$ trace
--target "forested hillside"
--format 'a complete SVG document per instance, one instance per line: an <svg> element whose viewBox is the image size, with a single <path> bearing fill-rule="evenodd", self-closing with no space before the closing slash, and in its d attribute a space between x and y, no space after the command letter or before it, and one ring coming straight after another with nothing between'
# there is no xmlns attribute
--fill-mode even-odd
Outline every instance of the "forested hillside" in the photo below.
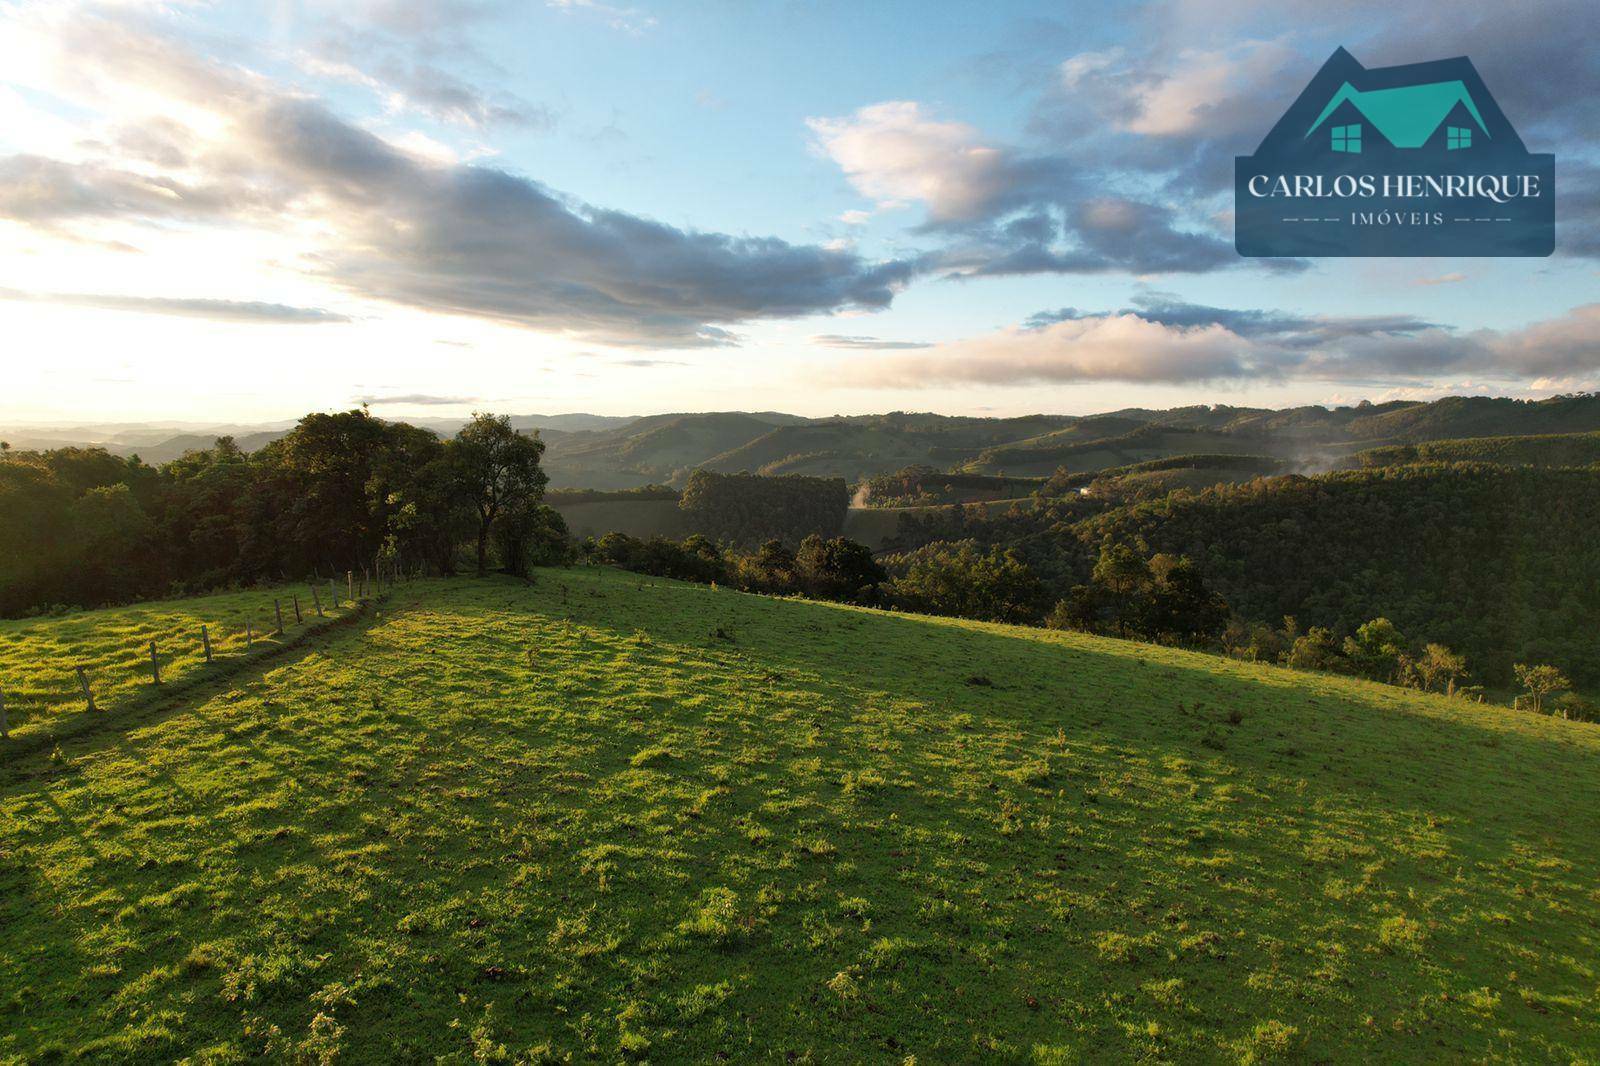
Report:
<svg viewBox="0 0 1600 1066"><path fill-rule="evenodd" d="M1324 626L1345 635L1370 618L1386 617L1415 639L1440 641L1466 654L1476 675L1503 685L1514 662L1556 661L1589 685L1600 681L1600 555L1600 470L1510 467L1485 464L1429 464L1260 479L1165 495L1107 509L1082 495L1051 502L1034 511L994 515L951 511L902 524L902 546L961 539L1014 548L1059 592L1087 580L1102 546L1122 542L1190 558L1240 617L1271 624L1294 614L1301 627Z"/></svg>
<svg viewBox="0 0 1600 1066"><path fill-rule="evenodd" d="M1374 467L1414 463L1475 461L1514 465L1585 467L1600 462L1600 433L1576 433L1520 436L1500 436L1431 441L1408 445L1393 445L1362 451L1351 457L1351 466Z"/></svg>

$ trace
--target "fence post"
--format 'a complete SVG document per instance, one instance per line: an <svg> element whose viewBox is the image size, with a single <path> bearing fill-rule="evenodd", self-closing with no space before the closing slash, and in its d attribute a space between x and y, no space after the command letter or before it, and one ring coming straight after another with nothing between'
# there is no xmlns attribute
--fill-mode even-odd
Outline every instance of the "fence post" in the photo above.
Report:
<svg viewBox="0 0 1600 1066"><path fill-rule="evenodd" d="M83 666L78 664L75 669L82 693L86 701L86 710L91 711L98 710Z"/></svg>
<svg viewBox="0 0 1600 1066"><path fill-rule="evenodd" d="M318 589L314 583L311 588L318 617L324 617L323 608L320 599L320 594Z"/></svg>
<svg viewBox="0 0 1600 1066"><path fill-rule="evenodd" d="M9 740L9 726L4 695L3 691L0 691L0 739Z"/></svg>
<svg viewBox="0 0 1600 1066"><path fill-rule="evenodd" d="M347 589L348 591L347 600L353 603L355 599L354 583L352 570L347 570Z"/></svg>
<svg viewBox="0 0 1600 1066"><path fill-rule="evenodd" d="M149 641L149 651L152 675L152 683L155 685L160 685L161 681L157 648L155 640Z"/></svg>
<svg viewBox="0 0 1600 1066"><path fill-rule="evenodd" d="M336 591L336 584L331 576L329 580L330 600L329 607L336 609L339 603Z"/></svg>
<svg viewBox="0 0 1600 1066"><path fill-rule="evenodd" d="M293 594L292 598L296 624L298 625L303 624L303 620L297 594Z"/></svg>
<svg viewBox="0 0 1600 1066"><path fill-rule="evenodd" d="M208 628L204 623L201 627L201 636L205 660L208 663L212 662L212 649L209 637Z"/></svg>
<svg viewBox="0 0 1600 1066"><path fill-rule="evenodd" d="M245 630L247 652L253 647L253 630L251 622L247 619L246 623Z"/></svg>
<svg viewBox="0 0 1600 1066"><path fill-rule="evenodd" d="M280 600L275 599L274 604L276 619L276 631L279 636L283 635L283 619Z"/></svg>

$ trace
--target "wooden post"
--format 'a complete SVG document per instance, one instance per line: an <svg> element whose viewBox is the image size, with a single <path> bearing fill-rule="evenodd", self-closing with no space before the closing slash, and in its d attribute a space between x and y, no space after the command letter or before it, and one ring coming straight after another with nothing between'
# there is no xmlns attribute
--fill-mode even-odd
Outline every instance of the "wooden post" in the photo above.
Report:
<svg viewBox="0 0 1600 1066"><path fill-rule="evenodd" d="M211 644L209 638L208 627L205 625L201 625L201 636L205 661L209 663L213 661L212 650Z"/></svg>
<svg viewBox="0 0 1600 1066"><path fill-rule="evenodd" d="M251 622L247 619L246 623L245 630L247 652L253 647L253 630Z"/></svg>
<svg viewBox="0 0 1600 1066"><path fill-rule="evenodd" d="M86 701L86 709L90 711L98 710L83 666L79 665L75 669L82 693Z"/></svg>
<svg viewBox="0 0 1600 1066"><path fill-rule="evenodd" d="M323 608L320 599L320 593L316 586L312 584L311 589L313 595L315 607L318 617L324 617Z"/></svg>
<svg viewBox="0 0 1600 1066"><path fill-rule="evenodd" d="M0 739L9 739L9 733L8 722L5 699L3 691L0 691Z"/></svg>
<svg viewBox="0 0 1600 1066"><path fill-rule="evenodd" d="M157 649L156 642L152 639L149 643L149 651L152 675L152 683L159 686L161 683L158 654Z"/></svg>
<svg viewBox="0 0 1600 1066"><path fill-rule="evenodd" d="M353 603L355 599L354 583L352 570L347 570L347 589L348 591L347 600Z"/></svg>
<svg viewBox="0 0 1600 1066"><path fill-rule="evenodd" d="M299 603L297 594L293 594L292 598L296 624L298 625L303 624L303 619Z"/></svg>
<svg viewBox="0 0 1600 1066"><path fill-rule="evenodd" d="M279 636L283 635L283 619L281 607L281 602L275 598L274 603L276 618L276 631Z"/></svg>

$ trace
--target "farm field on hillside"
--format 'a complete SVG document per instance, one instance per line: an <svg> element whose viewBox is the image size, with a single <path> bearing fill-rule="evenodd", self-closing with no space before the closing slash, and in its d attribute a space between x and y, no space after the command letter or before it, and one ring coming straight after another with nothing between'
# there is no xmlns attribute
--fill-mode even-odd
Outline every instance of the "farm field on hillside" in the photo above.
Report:
<svg viewBox="0 0 1600 1066"><path fill-rule="evenodd" d="M81 736L0 770L0 1057L230 1060L246 1055L350 1061L566 1059L1063 1062L1092 1059L1420 1061L1593 1059L1600 1035L1600 729L1371 684L1078 635L765 598L597 568L539 571L537 584L469 579L401 586L374 616L332 631L128 730Z"/></svg>

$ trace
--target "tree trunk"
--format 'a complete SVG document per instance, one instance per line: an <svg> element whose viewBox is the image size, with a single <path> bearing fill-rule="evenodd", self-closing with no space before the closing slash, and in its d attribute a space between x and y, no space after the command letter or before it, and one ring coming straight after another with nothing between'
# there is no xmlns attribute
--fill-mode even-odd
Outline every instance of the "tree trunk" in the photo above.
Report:
<svg viewBox="0 0 1600 1066"><path fill-rule="evenodd" d="M488 524L480 524L477 540L477 575L481 577L486 575L486 565L488 530Z"/></svg>

